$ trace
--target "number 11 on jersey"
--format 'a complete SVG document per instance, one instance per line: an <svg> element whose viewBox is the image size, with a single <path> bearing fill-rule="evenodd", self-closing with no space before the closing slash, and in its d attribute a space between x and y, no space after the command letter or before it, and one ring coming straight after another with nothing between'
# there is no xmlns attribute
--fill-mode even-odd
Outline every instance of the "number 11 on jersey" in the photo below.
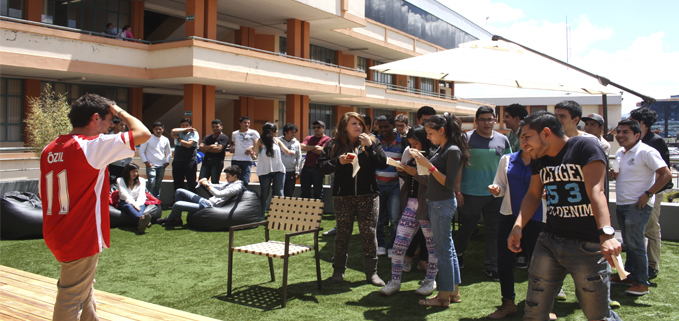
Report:
<svg viewBox="0 0 679 321"><path fill-rule="evenodd" d="M66 168L57 174L58 182L58 196L60 207L59 214L67 214L69 209L68 183L67 179L67 175ZM54 186L53 181L53 171L51 171L45 175L47 193L46 193L48 203L47 208L47 215L51 215L54 195L53 186Z"/></svg>

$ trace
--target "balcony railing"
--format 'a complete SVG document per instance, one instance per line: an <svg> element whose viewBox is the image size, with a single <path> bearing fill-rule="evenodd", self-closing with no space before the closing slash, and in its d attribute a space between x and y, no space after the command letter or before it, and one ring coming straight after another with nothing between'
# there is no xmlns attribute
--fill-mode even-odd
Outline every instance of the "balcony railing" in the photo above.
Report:
<svg viewBox="0 0 679 321"><path fill-rule="evenodd" d="M193 36L187 37L169 39L154 41L149 41L138 39L125 38L97 32L62 26L26 20L3 16L0 16L0 20L39 26L54 29L61 30L83 34L121 40L150 45L175 42L187 40L200 40L206 42L257 52L298 60L340 69L348 70L361 73L365 73L363 70L352 68L310 59L292 56L282 53L269 51L222 41Z"/></svg>
<svg viewBox="0 0 679 321"><path fill-rule="evenodd" d="M455 96L443 94L435 92L422 90L414 88L399 86L389 83L366 80L366 83L370 83L375 84L387 86L387 90L400 91L408 93L417 94L425 96L443 99L448 99L453 100L457 98Z"/></svg>

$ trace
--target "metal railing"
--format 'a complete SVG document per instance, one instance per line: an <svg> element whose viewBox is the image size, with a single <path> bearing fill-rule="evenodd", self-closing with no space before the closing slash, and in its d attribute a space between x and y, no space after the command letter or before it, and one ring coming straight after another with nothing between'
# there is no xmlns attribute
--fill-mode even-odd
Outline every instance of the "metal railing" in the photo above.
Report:
<svg viewBox="0 0 679 321"><path fill-rule="evenodd" d="M414 88L408 87L399 86L389 83L379 82L377 81L365 80L366 83L370 83L387 86L387 90L400 91L408 93L417 94L424 96L439 98L444 99L449 99L453 100L457 97L450 95L442 94L437 92L422 90Z"/></svg>
<svg viewBox="0 0 679 321"><path fill-rule="evenodd" d="M287 55L287 54L259 49L222 41L193 36L187 37L169 39L154 41L150 41L138 39L126 38L107 34L100 32L90 31L74 28L26 20L3 16L0 16L0 20L26 24L39 26L54 29L61 30L83 34L121 40L149 45L177 42L187 40L199 40L211 43L257 52L303 61L335 68L353 71L361 73L365 73L363 70L354 68L345 67L316 60Z"/></svg>

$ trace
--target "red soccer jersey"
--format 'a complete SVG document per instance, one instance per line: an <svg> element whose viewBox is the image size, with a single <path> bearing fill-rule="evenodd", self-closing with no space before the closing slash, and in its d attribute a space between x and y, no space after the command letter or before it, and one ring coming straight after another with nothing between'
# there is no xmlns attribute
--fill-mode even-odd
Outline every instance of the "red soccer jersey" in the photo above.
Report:
<svg viewBox="0 0 679 321"><path fill-rule="evenodd" d="M109 193L109 183L107 165L116 160L134 156L134 144L131 131L115 135L86 136L82 135L63 135L50 143L42 152L40 163L40 194L43 210L43 233L46 244L59 262L67 262L80 259L101 252L102 248L110 246L110 223L108 203Z"/></svg>

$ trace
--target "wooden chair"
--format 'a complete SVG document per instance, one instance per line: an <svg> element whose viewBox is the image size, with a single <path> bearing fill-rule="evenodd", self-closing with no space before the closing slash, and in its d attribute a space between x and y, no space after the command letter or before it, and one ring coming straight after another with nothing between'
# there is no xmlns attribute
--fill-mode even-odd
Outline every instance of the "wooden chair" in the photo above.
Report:
<svg viewBox="0 0 679 321"><path fill-rule="evenodd" d="M282 308L286 306L288 267L288 260L292 256L313 250L315 254L318 289L322 290L318 240L324 203L316 199L308 199L274 196L271 201L268 221L240 225L231 227L229 237L228 278L228 289L227 296L231 296L232 286L233 252L248 253L268 257L271 279L273 283L275 279L272 258L282 258L284 262L282 297ZM234 231L264 225L265 242L237 247L233 247ZM290 243L290 237L307 233L314 233L314 245L310 246ZM292 232L285 234L285 242L270 240L268 231L272 229Z"/></svg>

